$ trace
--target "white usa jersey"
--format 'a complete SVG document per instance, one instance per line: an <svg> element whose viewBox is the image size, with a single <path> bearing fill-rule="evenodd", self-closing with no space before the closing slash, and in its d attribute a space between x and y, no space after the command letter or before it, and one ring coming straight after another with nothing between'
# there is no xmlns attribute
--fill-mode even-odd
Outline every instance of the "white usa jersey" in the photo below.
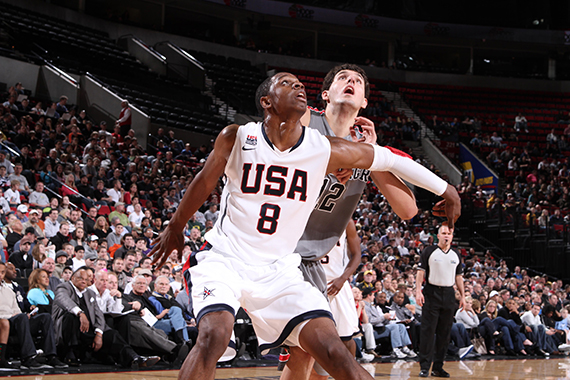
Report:
<svg viewBox="0 0 570 380"><path fill-rule="evenodd" d="M251 265L268 265L293 252L317 200L327 168L331 151L330 141L316 131L305 127L297 144L284 152L279 151L269 140L261 123L252 122L239 127L233 148L225 168L226 183L221 198L220 216L215 225L205 236L216 251L242 260Z"/></svg>
<svg viewBox="0 0 570 380"><path fill-rule="evenodd" d="M338 242L321 261L323 267L325 272L326 276L327 283L339 277L343 274L347 264L349 260L347 252L347 245L346 230L341 236Z"/></svg>

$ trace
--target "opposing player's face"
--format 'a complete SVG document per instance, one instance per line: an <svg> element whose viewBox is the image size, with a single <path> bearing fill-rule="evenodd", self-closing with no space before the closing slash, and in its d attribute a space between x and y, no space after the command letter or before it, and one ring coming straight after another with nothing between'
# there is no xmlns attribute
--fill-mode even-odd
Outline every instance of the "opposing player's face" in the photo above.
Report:
<svg viewBox="0 0 570 380"><path fill-rule="evenodd" d="M306 110L307 102L307 98L304 85L300 82L296 76L288 73L281 73L274 76L272 80L272 84L267 99L276 114L286 113L290 111L296 111L302 115Z"/></svg>
<svg viewBox="0 0 570 380"><path fill-rule="evenodd" d="M323 92L322 97L328 103L348 104L352 105L355 109L366 108L367 104L367 100L365 97L365 82L363 77L355 71L349 70L341 70L336 75L329 89Z"/></svg>

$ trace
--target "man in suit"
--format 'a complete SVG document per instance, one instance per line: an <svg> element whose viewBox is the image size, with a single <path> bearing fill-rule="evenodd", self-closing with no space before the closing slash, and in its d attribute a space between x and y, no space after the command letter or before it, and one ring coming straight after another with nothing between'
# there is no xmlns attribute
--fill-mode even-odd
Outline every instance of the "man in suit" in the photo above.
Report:
<svg viewBox="0 0 570 380"><path fill-rule="evenodd" d="M134 368L152 366L161 359L156 356L146 357L140 356L128 345L116 330L110 328L106 325L103 313L97 304L97 296L92 290L87 288L89 284L89 277L86 268L80 268L73 274L70 282L64 283L57 288L52 313L56 338L62 354L66 354L66 360L71 364L78 364L75 353L83 355L89 350L93 352L93 356L105 359L107 354L116 359L122 366Z"/></svg>

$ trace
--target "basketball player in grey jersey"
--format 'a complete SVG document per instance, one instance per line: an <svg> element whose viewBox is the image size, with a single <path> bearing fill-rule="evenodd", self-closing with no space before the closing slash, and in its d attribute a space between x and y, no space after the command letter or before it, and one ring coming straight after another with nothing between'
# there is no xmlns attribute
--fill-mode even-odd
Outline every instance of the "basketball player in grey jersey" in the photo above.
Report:
<svg viewBox="0 0 570 380"><path fill-rule="evenodd" d="M414 196L408 187L394 174L387 172L374 172L358 169L346 169L341 172L326 175L320 196L310 217L302 237L298 243L296 250L303 258L300 268L306 279L319 289L323 294L327 295L327 281L320 259L329 253L344 232L360 198L370 176L390 204L394 212L402 219L411 219L417 212ZM322 97L326 105L324 112L308 109L301 121L303 125L316 129L322 134L376 144L376 137L373 122L363 117L358 117L360 110L366 108L369 91L369 83L365 72L358 65L344 64L331 69L324 79L322 89ZM313 360L303 351L297 347L292 347L290 359L280 379L298 379L307 378L313 366ZM447 207L461 208L456 189L449 185L447 191L442 195L447 203ZM328 294L335 295L349 278L338 278L329 284ZM354 340L344 340L345 345L354 355L356 347ZM364 138L358 139L354 129L355 124L361 127ZM353 260L360 259L353 254Z"/></svg>

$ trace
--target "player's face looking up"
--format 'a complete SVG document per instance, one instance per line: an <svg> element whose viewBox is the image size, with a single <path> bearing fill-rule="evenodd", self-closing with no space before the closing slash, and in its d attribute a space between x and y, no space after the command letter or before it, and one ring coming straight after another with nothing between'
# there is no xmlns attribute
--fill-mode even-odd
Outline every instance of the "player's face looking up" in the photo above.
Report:
<svg viewBox="0 0 570 380"><path fill-rule="evenodd" d="M285 115L291 112L302 115L306 110L307 102L307 98L304 85L294 75L287 73L279 73L272 77L270 87L267 96L261 97L260 101L263 108L271 113Z"/></svg>
<svg viewBox="0 0 570 380"><path fill-rule="evenodd" d="M366 108L367 104L367 100L365 96L365 80L361 74L352 70L341 70L336 74L332 83L328 90L323 91L322 96L327 103L347 104L357 109Z"/></svg>

